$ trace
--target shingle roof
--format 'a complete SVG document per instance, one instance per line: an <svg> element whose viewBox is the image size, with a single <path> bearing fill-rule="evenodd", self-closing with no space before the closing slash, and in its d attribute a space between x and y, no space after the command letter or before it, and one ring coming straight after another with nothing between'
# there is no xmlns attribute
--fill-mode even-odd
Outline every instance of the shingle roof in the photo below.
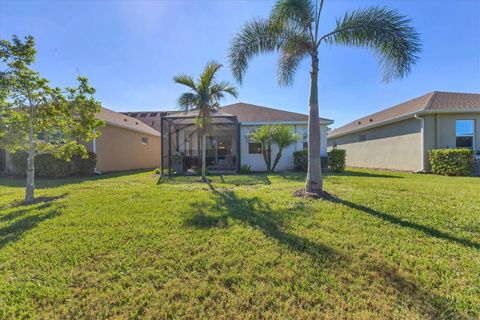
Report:
<svg viewBox="0 0 480 320"><path fill-rule="evenodd" d="M328 137L335 137L347 134L354 131L360 131L371 126L379 125L384 122L402 118L410 115L419 114L445 112L480 112L480 94L448 92L441 92L435 91L410 100L367 116L355 120L343 126L328 132Z"/></svg>
<svg viewBox="0 0 480 320"><path fill-rule="evenodd" d="M235 115L239 122L304 122L308 121L308 115L277 109L267 107L244 103L241 102L221 107L220 111L230 114ZM329 123L333 123L333 120L322 118L320 118L320 121Z"/></svg>
<svg viewBox="0 0 480 320"><path fill-rule="evenodd" d="M160 136L160 133L156 130L141 121L131 117L114 111L106 108L102 107L100 112L97 116L100 120L104 120L107 124L147 134L156 136Z"/></svg>

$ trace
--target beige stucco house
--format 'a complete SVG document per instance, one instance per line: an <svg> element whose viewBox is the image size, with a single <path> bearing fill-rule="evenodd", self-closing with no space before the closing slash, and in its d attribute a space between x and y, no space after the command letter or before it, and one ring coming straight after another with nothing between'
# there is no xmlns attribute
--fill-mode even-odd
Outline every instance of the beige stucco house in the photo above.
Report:
<svg viewBox="0 0 480 320"><path fill-rule="evenodd" d="M117 171L152 168L159 167L160 163L160 132L142 122L136 119L105 108L101 108L98 118L105 121L106 125L98 129L101 134L98 138L87 143L87 149L92 152L96 153L97 160L96 165L96 171L101 172ZM9 159L9 154L0 149L0 172L5 171L9 172L13 171Z"/></svg>
<svg viewBox="0 0 480 320"><path fill-rule="evenodd" d="M156 130L142 122L136 119L120 113L104 108L102 108L98 118L105 121L106 126L98 129L101 133L99 137L88 144L87 148L92 152L96 153L97 159L96 170L102 172L152 168L159 167L160 163L160 133Z"/></svg>
<svg viewBox="0 0 480 320"><path fill-rule="evenodd" d="M347 150L347 165L353 167L377 168L410 171L429 171L428 151L438 148L454 148L461 147L472 148L476 153L480 153L480 94L445 92L432 92L351 122L328 133L328 147ZM475 157L480 158L480 154Z"/></svg>

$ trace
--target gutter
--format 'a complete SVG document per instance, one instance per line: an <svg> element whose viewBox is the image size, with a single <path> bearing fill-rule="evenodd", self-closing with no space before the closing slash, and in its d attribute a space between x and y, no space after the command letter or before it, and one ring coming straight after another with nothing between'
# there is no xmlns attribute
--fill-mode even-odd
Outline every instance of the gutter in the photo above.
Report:
<svg viewBox="0 0 480 320"><path fill-rule="evenodd" d="M424 173L426 172L425 167L426 167L425 162L425 135L424 130L425 122L423 117L419 116L419 114L415 114L414 117L415 119L420 121L421 131L421 152L422 160L421 158L422 168L419 170L413 172L415 173Z"/></svg>

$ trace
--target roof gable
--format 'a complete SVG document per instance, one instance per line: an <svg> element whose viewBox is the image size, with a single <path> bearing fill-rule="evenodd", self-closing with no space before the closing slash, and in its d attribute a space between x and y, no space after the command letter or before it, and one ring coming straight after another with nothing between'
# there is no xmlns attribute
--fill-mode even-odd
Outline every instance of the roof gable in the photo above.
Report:
<svg viewBox="0 0 480 320"><path fill-rule="evenodd" d="M261 106L240 102L233 104L229 105L219 108L220 111L226 113L236 116L239 122L308 122L308 115L273 108ZM334 122L328 119L321 118L319 119L328 122Z"/></svg>

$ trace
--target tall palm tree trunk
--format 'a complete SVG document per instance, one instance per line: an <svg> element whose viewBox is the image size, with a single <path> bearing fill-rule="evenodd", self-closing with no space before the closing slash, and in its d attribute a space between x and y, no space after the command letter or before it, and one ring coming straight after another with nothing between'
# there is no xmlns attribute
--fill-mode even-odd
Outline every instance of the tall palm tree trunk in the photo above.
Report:
<svg viewBox="0 0 480 320"><path fill-rule="evenodd" d="M306 183L305 188L306 192L322 195L323 184L321 168L320 147L320 126L319 119L318 96L318 57L316 53L315 55L312 55L311 72L311 85L310 92L309 111L308 134L308 162Z"/></svg>

